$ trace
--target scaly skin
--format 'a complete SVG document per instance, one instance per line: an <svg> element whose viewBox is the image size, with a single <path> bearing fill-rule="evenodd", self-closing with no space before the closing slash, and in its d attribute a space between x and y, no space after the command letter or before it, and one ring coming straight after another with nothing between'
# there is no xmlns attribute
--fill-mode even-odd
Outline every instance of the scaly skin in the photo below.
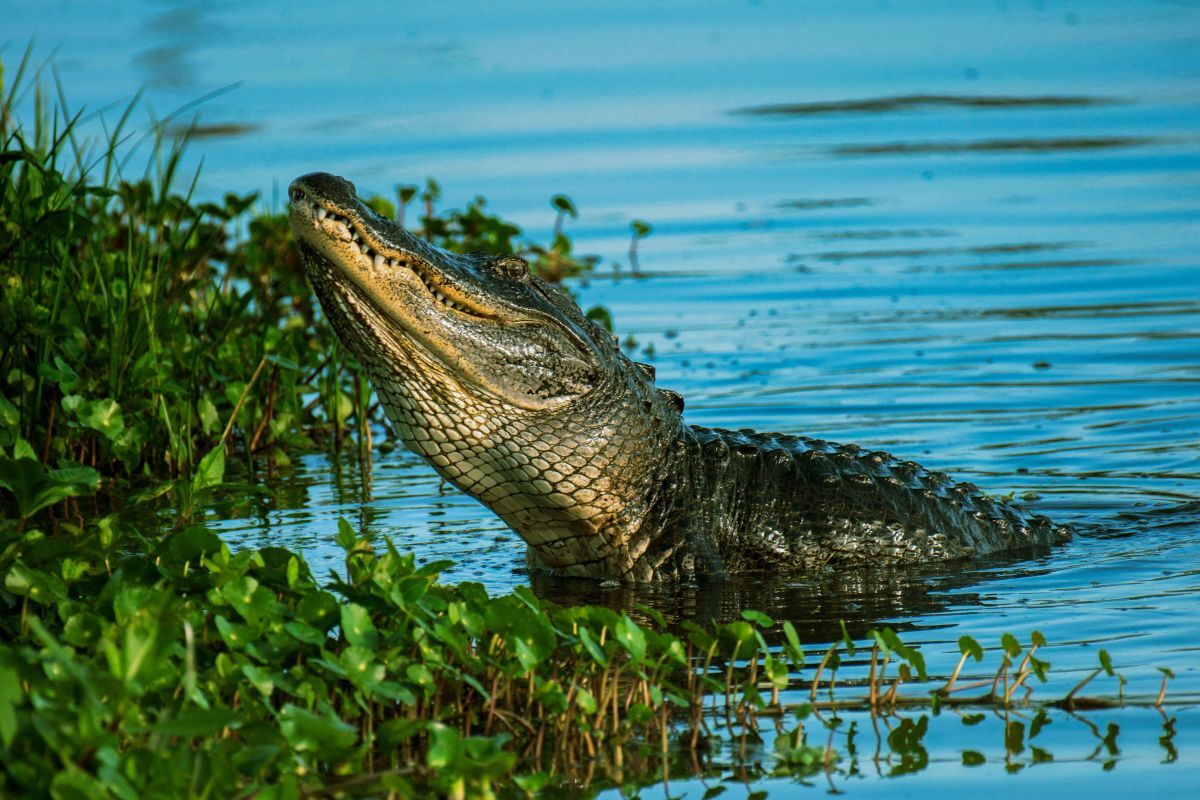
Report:
<svg viewBox="0 0 1200 800"><path fill-rule="evenodd" d="M729 574L951 559L1011 550L1041 549L1070 538L1070 529L981 494L976 488L881 453L794 437L707 429L685 425L679 395L655 388L652 368L628 360L609 334L585 318L567 294L531 275L522 258L451 254L423 242L358 202L352 183L316 172L297 179L290 188L291 222L309 278L338 336L366 369L398 434L446 479L491 508L530 545L530 564L561 574L633 582Z"/></svg>

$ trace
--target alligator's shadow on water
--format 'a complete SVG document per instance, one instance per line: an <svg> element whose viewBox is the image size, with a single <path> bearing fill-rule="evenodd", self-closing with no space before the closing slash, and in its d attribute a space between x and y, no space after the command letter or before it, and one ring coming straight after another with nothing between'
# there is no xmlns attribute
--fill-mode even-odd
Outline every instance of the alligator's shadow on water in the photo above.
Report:
<svg viewBox="0 0 1200 800"><path fill-rule="evenodd" d="M564 605L596 604L636 614L639 604L660 611L668 621L723 622L741 618L743 609L757 609L776 619L791 621L806 641L832 641L842 637L841 620L856 632L885 621L899 632L916 626L899 620L941 612L953 605L972 605L982 600L982 594L961 591L1018 573L1026 574L1047 569L1046 560L1012 557L969 562L930 564L852 571L831 571L805 576L755 575L689 584L606 586L594 581L555 577L540 573L527 576L537 596Z"/></svg>
<svg viewBox="0 0 1200 800"><path fill-rule="evenodd" d="M764 574L687 584L608 586L596 581L556 577L532 571L527 577L537 596L562 605L596 604L636 614L639 604L661 612L669 622L724 622L740 618L744 609L757 609L778 620L790 620L805 640L832 641L842 637L841 621L856 633L884 623L901 632L918 627L917 618L943 612L950 608L976 605L987 597L989 586L1006 580L1053 571L1064 557L1059 547L1039 556L1015 554L965 561L885 567L867 570L832 570L810 575L778 575ZM1076 541L1068 547L1088 547L1090 540L1162 535L1176 528L1196 526L1200 520L1200 501L1192 501L1120 513L1103 521L1076 524Z"/></svg>

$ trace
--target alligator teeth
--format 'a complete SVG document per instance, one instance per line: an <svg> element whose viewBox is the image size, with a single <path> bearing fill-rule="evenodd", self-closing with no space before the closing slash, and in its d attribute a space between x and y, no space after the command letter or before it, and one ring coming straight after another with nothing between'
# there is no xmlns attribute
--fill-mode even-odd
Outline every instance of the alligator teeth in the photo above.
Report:
<svg viewBox="0 0 1200 800"><path fill-rule="evenodd" d="M322 221L327 217L328 213L326 209L322 207L317 207L316 214L318 221Z"/></svg>
<svg viewBox="0 0 1200 800"><path fill-rule="evenodd" d="M365 242L360 242L360 249L362 254L370 256L370 249Z"/></svg>
<svg viewBox="0 0 1200 800"><path fill-rule="evenodd" d="M360 241L360 236L357 230L352 228L351 231L351 240L355 242Z"/></svg>
<svg viewBox="0 0 1200 800"><path fill-rule="evenodd" d="M382 270L386 262L382 255L378 254L375 254L373 262L376 270Z"/></svg>

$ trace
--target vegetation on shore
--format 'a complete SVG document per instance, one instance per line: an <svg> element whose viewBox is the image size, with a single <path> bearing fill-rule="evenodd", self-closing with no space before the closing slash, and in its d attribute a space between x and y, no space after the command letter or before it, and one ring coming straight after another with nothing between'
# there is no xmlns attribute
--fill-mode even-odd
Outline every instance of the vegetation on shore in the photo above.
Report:
<svg viewBox="0 0 1200 800"><path fill-rule="evenodd" d="M196 175L180 175L184 138L150 137L147 170L131 177L126 142L136 101L128 106L102 142L88 142L80 132L81 112L71 112L63 98L51 104L39 84L27 80L28 55L0 100L0 446L11 447L18 436L33 445L37 461L47 466L65 461L97 468L106 478L159 479L189 475L202 456L221 443L252 467L255 457L269 467L286 463L296 451L328 443L339 448L350 435L369 449L371 425L384 422L359 366L339 347L306 282L284 213L259 210L258 195L227 193L218 203L195 198ZM522 240L520 227L487 212L481 197L459 210L438 211L439 187L430 179L419 196L422 212L415 227L430 241L453 250L526 255L537 273L554 280L585 268L560 226L551 247ZM398 217L396 204L378 196L367 201L380 213ZM33 93L34 119L23 125L17 109ZM417 194L416 187L401 187L399 197L405 203Z"/></svg>
<svg viewBox="0 0 1200 800"><path fill-rule="evenodd" d="M1030 700L1026 687L1047 674L1036 633L1028 646L1006 637L995 677L964 696L959 670L984 650L964 637L962 660L947 678L928 678L923 656L884 628L807 655L793 627L749 610L732 623L670 627L649 608L632 615L595 607L559 608L522 589L493 598L478 584L442 585L439 564L419 565L387 543L369 543L343 522L335 536L346 555L344 572L319 582L300 555L278 547L234 552L202 523L204 504L217 492L260 490L226 483L227 459L278 467L303 448L351 443L367 452L380 417L363 375L324 324L292 249L283 215L252 212L256 196L228 194L218 203L200 201L179 174L182 142L155 139L148 172L131 180L122 147L132 104L98 148L76 139L80 117L23 82L25 61L7 90L0 81L0 657L0 795L66 798L381 796L518 797L590 794L612 784L629 789L677 776L800 777L854 774L853 732L836 747L837 714L859 711L897 722L887 741L899 772L920 769L924 723L898 714L908 708L931 714L952 706L1053 708ZM449 249L525 253L549 279L581 268L561 227L575 207L560 195L554 244L539 248L476 200L461 211L436 212L437 186L400 188L399 208L375 197L376 211L399 216L418 195L424 209L417 230ZM132 523L121 507L169 494L175 514L159 528ZM871 649L860 697L836 676L863 640ZM22 126L15 111L25 90L38 96L32 127ZM1005 752L1020 754L1026 728L1005 726ZM1077 689L1057 703L1079 708L1088 703ZM1097 671L1115 675L1105 653ZM906 682L926 690L905 695Z"/></svg>

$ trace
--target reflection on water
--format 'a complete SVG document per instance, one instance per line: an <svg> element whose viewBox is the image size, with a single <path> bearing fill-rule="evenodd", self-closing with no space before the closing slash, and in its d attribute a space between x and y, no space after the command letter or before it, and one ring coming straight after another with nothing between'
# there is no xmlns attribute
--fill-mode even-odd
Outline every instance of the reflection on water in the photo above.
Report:
<svg viewBox="0 0 1200 800"><path fill-rule="evenodd" d="M1089 137L1074 137L1027 139L994 139L975 141L894 142L874 144L855 144L837 145L830 150L833 155L846 156L910 155L972 153L1024 153L1033 154L1138 147L1156 143L1152 137L1123 136L1093 136Z"/></svg>
<svg viewBox="0 0 1200 800"><path fill-rule="evenodd" d="M759 106L737 109L730 113L752 116L794 116L832 114L888 113L942 107L984 110L990 109L1045 108L1063 108L1108 105L1123 102L1110 98L1079 96L983 96L961 95L907 95L903 96L838 101L790 103Z"/></svg>
<svg viewBox="0 0 1200 800"><path fill-rule="evenodd" d="M827 574L632 590L527 575L521 542L493 516L403 451L377 456L369 484L354 465L309 455L273 483L274 499L213 520L234 544L283 543L306 551L317 575L341 567L331 539L340 516L427 559L455 559L449 578L479 580L496 592L527 582L558 600L652 605L677 618L733 617L749 606L793 621L814 648L839 636L839 625L891 624L935 658L953 657L963 633L994 647L1003 632L1046 634L1049 660L1070 679L1093 668L1097 648L1107 647L1138 692L1157 685L1157 666L1173 668L1179 693L1200 691L1194 624L1200 609L1200 274L1200 213L1195 4L1095 2L1071 17L1056 3L927 2L918 13L904 4L578 4L566 15L539 6L366 3L332 27L327 9L258 4L173 8L127 1L54 16L16 5L5 20L10 43L32 33L70 58L60 66L66 95L97 109L146 85L157 110L176 109L205 93L246 81L202 105L201 194L267 190L313 168L340 172L375 194L434 174L455 205L477 194L545 241L555 220L546 198L567 191L582 213L570 226L577 250L624 263L631 218L649 219L655 231L638 245L644 275L632 280L606 268L575 288L584 305L607 304L632 355L655 364L659 384L683 393L691 423L809 435L889 450L1002 494L1010 492L1086 533L1043 559L856 574ZM1161 718L1131 709L1116 715L1118 755L1105 749L1106 727L1056 715L1041 737L1071 731L1049 768L1026 731L1024 750L1005 750L1002 724L931 726L924 780L956 784L1020 767L1024 789L1081 778L1097 796L1162 781ZM890 770L887 735L858 720L860 755L845 787ZM1195 781L1198 719L1186 709L1171 745ZM874 782L875 792L905 791L903 783Z"/></svg>
<svg viewBox="0 0 1200 800"><path fill-rule="evenodd" d="M861 712L840 712L831 718L811 717L799 726L790 721L764 726L692 761L680 759L664 771L664 795L695 800L711 796L713 779L725 775L719 788L742 782L747 792L767 790L769 797L810 797L816 792L857 794L869 787L873 795L911 797L914 791L933 791L938 796L992 796L985 792L993 780L1021 773L1019 789L1043 795L1062 791L1063 781L1086 782L1089 798L1123 798L1140 779L1154 786L1156 796L1185 797L1195 788L1160 766L1175 764L1196 742L1185 733L1200 723L1196 709L1173 710L1131 709L1115 712L1072 713L1043 708L1036 711L984 713L971 709L946 711L939 715L911 712L880 718ZM776 756L779 738L791 745L805 745L835 752L836 758L824 769L794 763L795 774L777 766ZM920 783L877 780L921 774ZM623 796L613 789L599 796L615 798Z"/></svg>

